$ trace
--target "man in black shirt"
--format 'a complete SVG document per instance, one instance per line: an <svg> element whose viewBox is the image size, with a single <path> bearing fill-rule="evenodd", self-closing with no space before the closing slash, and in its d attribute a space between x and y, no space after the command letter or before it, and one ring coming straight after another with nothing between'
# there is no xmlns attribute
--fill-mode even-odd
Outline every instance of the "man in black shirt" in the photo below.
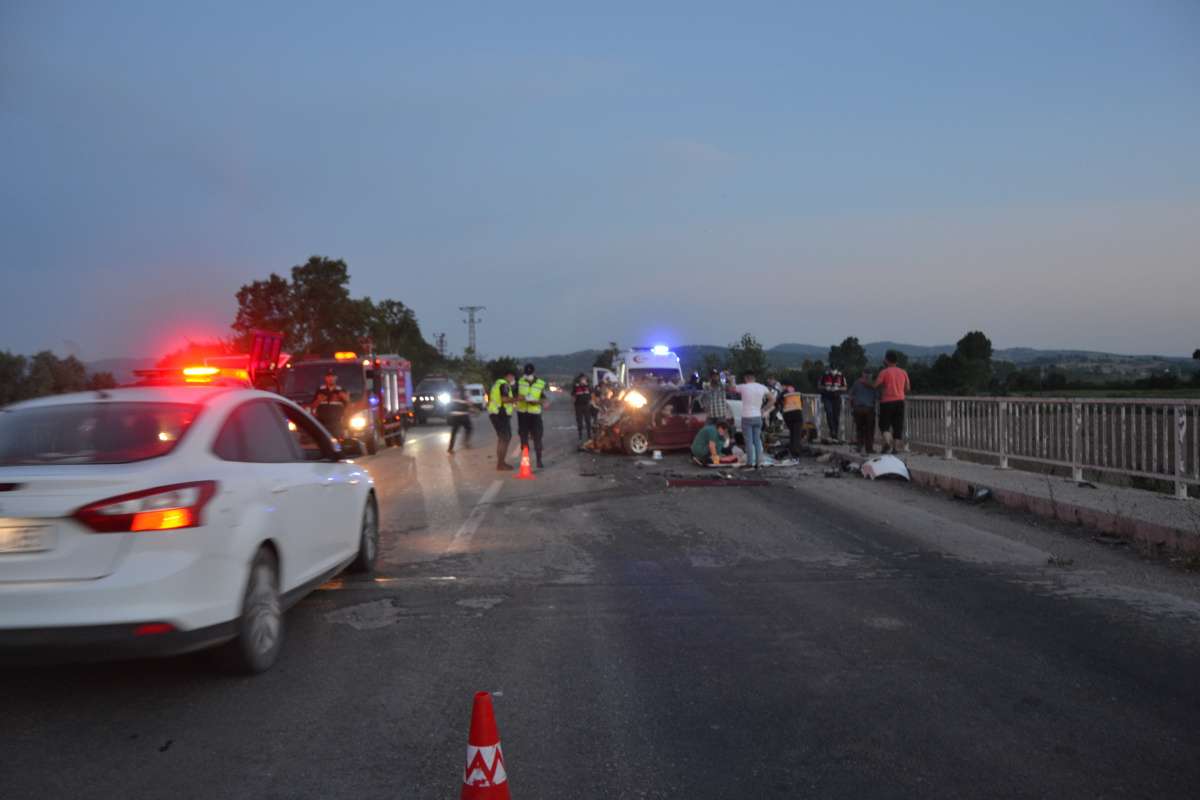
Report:
<svg viewBox="0 0 1200 800"><path fill-rule="evenodd" d="M453 453L459 430L464 429L464 446L469 449L471 435L473 430L470 417L471 406L466 394L466 387L460 386L457 391L457 396L453 398L450 405L449 418L451 432L448 452Z"/></svg>

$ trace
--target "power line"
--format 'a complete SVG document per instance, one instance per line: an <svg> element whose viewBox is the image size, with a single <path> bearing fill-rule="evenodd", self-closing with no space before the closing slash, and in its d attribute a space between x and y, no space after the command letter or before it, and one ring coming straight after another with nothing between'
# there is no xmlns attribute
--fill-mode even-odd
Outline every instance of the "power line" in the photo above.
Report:
<svg viewBox="0 0 1200 800"><path fill-rule="evenodd" d="M482 323L482 319L477 319L477 313L485 309L485 306L465 306L458 309L468 314L468 319L463 321L468 325L469 337L469 350L472 355L477 354L476 325Z"/></svg>

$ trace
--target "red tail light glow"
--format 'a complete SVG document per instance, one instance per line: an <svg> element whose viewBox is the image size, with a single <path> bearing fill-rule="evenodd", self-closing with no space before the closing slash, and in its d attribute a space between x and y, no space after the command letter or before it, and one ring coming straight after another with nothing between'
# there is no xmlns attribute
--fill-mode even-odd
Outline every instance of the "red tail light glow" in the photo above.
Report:
<svg viewBox="0 0 1200 800"><path fill-rule="evenodd" d="M174 626L168 623L148 623L137 626L134 630L133 635L137 637L170 633L174 631Z"/></svg>
<svg viewBox="0 0 1200 800"><path fill-rule="evenodd" d="M75 512L73 517L97 533L166 531L203 525L203 509L216 493L217 485L214 480L164 486L114 497L88 504Z"/></svg>

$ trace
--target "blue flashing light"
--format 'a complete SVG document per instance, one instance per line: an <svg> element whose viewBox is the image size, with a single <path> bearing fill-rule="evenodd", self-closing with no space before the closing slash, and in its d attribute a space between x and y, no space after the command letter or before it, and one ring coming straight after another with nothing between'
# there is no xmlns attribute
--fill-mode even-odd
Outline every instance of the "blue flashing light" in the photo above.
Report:
<svg viewBox="0 0 1200 800"><path fill-rule="evenodd" d="M379 398L374 395L370 395L368 401L370 406L377 406L379 403Z"/></svg>
<svg viewBox="0 0 1200 800"><path fill-rule="evenodd" d="M665 356L669 354L670 350L668 346L662 344L653 346L651 350L654 355Z"/></svg>

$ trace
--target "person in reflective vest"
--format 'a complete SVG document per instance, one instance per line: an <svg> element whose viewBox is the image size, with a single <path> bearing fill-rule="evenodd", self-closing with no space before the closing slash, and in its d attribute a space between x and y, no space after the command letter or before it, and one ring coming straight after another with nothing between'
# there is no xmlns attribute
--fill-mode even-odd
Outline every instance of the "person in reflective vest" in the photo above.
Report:
<svg viewBox="0 0 1200 800"><path fill-rule="evenodd" d="M334 436L340 438L344 436L343 423L344 410L349 401L349 395L337 382L337 376L334 370L329 369L323 377L323 383L316 391L310 407L314 415Z"/></svg>
<svg viewBox="0 0 1200 800"><path fill-rule="evenodd" d="M488 413L497 437L496 453L497 457L497 470L510 470L514 467L506 461L509 444L512 438L511 419L514 412L514 400L512 387L516 376L510 371L493 383L489 394Z"/></svg>
<svg viewBox="0 0 1200 800"><path fill-rule="evenodd" d="M792 385L785 385L782 397L782 412L784 420L789 430L789 452L795 458L801 454L803 431L803 395Z"/></svg>
<svg viewBox="0 0 1200 800"><path fill-rule="evenodd" d="M544 380L536 376L536 371L532 362L524 366L524 373L517 383L517 400L516 405L518 421L518 432L522 448L528 447L531 439L536 453L536 462L539 469L543 467L543 439L544 431L542 415L543 409L548 406L547 385Z"/></svg>

